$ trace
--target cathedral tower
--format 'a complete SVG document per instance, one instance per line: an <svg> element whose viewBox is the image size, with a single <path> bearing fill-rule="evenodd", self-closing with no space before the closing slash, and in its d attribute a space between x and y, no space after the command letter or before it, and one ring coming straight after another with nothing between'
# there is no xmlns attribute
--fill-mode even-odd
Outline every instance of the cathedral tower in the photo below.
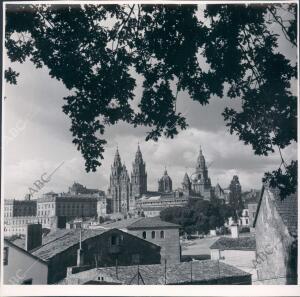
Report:
<svg viewBox="0 0 300 297"><path fill-rule="evenodd" d="M142 154L140 150L140 146L138 145L137 151L135 157L135 159L133 163L133 170L131 174L132 192L132 196L138 198L142 196L142 194L146 193L147 191L147 179L146 166L144 161L143 160Z"/></svg>
<svg viewBox="0 0 300 297"><path fill-rule="evenodd" d="M192 188L194 193L199 195L203 197L204 199L209 200L211 199L211 182L209 177L208 176L208 172L205 160L201 147L200 146L200 150L196 165L194 177L192 181Z"/></svg>
<svg viewBox="0 0 300 297"><path fill-rule="evenodd" d="M121 212L125 214L130 210L131 185L128 173L125 165L126 164L122 165L121 160L118 149L117 148L113 164L111 167L110 184L108 191L108 195L112 201L112 212L114 213Z"/></svg>

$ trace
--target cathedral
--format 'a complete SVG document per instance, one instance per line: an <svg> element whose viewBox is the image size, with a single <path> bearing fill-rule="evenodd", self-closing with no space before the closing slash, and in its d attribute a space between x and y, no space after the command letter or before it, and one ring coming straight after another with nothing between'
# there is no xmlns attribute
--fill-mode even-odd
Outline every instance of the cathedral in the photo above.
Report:
<svg viewBox="0 0 300 297"><path fill-rule="evenodd" d="M179 191L179 190L173 191L172 180L165 169L163 176L158 181L158 192L147 192L147 176L146 167L139 144L132 165L132 172L130 177L125 164L122 164L120 155L118 149L116 151L113 163L111 167L110 183L107 197L109 201L110 209L110 213L121 213L125 215L129 213L133 214L136 210L136 202L143 196L150 196L155 194L160 195L171 195ZM182 190L180 189L180 194L187 198L201 198L205 200L211 200L213 197L214 189L211 185L211 181L209 177L205 159L200 147L200 151L197 160L194 173L189 176L186 172L182 184Z"/></svg>
<svg viewBox="0 0 300 297"><path fill-rule="evenodd" d="M189 177L187 173L185 173L184 178L182 184L183 191L186 196L199 196L205 199L206 200L211 200L212 198L212 190L211 181L209 177L208 176L208 170L206 164L205 159L202 152L202 149L200 148L199 156L198 156L195 169L195 172Z"/></svg>
<svg viewBox="0 0 300 297"><path fill-rule="evenodd" d="M133 164L133 170L131 174L131 181L127 169L124 163L122 166L121 160L118 149L115 154L113 165L111 166L110 185L108 191L108 197L111 201L111 213L120 213L124 214L131 213L135 211L135 203L136 199L140 198L143 194L147 192L147 179L146 166L143 160L139 145L138 147Z"/></svg>

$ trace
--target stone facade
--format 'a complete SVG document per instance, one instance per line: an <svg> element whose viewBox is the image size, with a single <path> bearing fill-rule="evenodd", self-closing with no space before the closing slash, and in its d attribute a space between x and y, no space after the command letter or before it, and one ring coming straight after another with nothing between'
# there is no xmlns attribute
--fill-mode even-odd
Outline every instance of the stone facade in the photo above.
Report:
<svg viewBox="0 0 300 297"><path fill-rule="evenodd" d="M35 216L36 215L37 205L37 201L35 200L20 200L12 199L14 200L5 199L4 202L4 218L19 217L31 216Z"/></svg>
<svg viewBox="0 0 300 297"><path fill-rule="evenodd" d="M138 147L133 164L132 163L133 170L131 174L132 192L132 196L136 198L140 198L143 194L147 192L147 178L146 165L143 159L142 155L139 144Z"/></svg>
<svg viewBox="0 0 300 297"><path fill-rule="evenodd" d="M159 245L161 248L161 259L163 263L166 259L167 263L179 263L181 256L181 251L179 235L179 225L169 223L162 221L157 217L151 217L142 219L132 224L127 227L129 233L152 243Z"/></svg>
<svg viewBox="0 0 300 297"><path fill-rule="evenodd" d="M135 211L135 200L147 191L147 175L145 167L146 166L141 153L139 145L138 147L133 165L133 171L130 178L125 164L122 165L120 155L118 149L117 150L114 159L113 165L111 166L110 185L108 191L108 198L111 199L112 212L125 214L132 213Z"/></svg>
<svg viewBox="0 0 300 297"><path fill-rule="evenodd" d="M57 194L45 194L42 198L38 198L37 209L37 217L39 222L46 228L65 228L66 222L72 220L76 218L91 217L97 217L97 197L94 197L89 194L85 195Z"/></svg>
<svg viewBox="0 0 300 297"><path fill-rule="evenodd" d="M187 178L189 177L185 175L183 182L184 191L187 193L191 193L192 195L196 195L205 199L206 200L211 200L212 198L212 192L211 181L208 175L208 170L206 164L205 159L202 152L202 149L200 148L199 156L198 156L196 164L195 171L192 175L191 178Z"/></svg>
<svg viewBox="0 0 300 297"><path fill-rule="evenodd" d="M49 271L48 274L48 283L55 283L67 276L67 268L78 266L77 268L86 269L95 267L97 261L97 267L103 267L121 265L132 265L138 262L142 265L149 264L156 264L160 263L160 247L132 235L116 229L102 231L90 230L82 230L82 241L80 246L79 238L81 230L76 229L74 230L67 230L64 236L58 232L57 235L53 233L49 239L43 238L45 242L50 240L49 244L40 247L34 250L33 254L48 262ZM78 264L77 254L80 247L81 246L81 266L76 265Z"/></svg>
<svg viewBox="0 0 300 297"><path fill-rule="evenodd" d="M259 284L297 284L297 217L298 213L297 208L297 193L285 198L284 200L281 200L276 190L264 186L259 204L256 217L254 222L256 241L256 256L255 267L257 270Z"/></svg>

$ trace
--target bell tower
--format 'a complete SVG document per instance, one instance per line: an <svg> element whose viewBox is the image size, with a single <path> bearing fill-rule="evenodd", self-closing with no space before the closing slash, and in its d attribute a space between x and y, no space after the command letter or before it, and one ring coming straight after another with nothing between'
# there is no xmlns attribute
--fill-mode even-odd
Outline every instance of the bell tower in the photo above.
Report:
<svg viewBox="0 0 300 297"><path fill-rule="evenodd" d="M132 192L132 196L135 197L141 197L142 195L143 194L147 192L147 178L146 165L143 159L142 155L139 144L137 150L135 157L135 159L133 163L133 170L131 174Z"/></svg>

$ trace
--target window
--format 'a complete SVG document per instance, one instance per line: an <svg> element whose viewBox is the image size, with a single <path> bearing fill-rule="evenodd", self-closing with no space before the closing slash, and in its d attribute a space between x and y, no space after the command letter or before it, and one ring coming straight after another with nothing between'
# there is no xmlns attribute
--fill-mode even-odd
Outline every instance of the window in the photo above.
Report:
<svg viewBox="0 0 300 297"><path fill-rule="evenodd" d="M155 231L152 231L151 234L152 239L156 238L155 237Z"/></svg>
<svg viewBox="0 0 300 297"><path fill-rule="evenodd" d="M112 235L111 238L111 245L117 245L117 236L116 235Z"/></svg>
<svg viewBox="0 0 300 297"><path fill-rule="evenodd" d="M143 231L142 235L144 240L145 238L146 240L146 231Z"/></svg>
<svg viewBox="0 0 300 297"><path fill-rule="evenodd" d="M3 260L3 265L8 265L8 247L4 247Z"/></svg>
<svg viewBox="0 0 300 297"><path fill-rule="evenodd" d="M164 231L162 231L164 230L160 231L160 238L164 238Z"/></svg>
<svg viewBox="0 0 300 297"><path fill-rule="evenodd" d="M246 220L246 224L250 223L249 222L247 218Z"/></svg>
<svg viewBox="0 0 300 297"><path fill-rule="evenodd" d="M32 283L32 279L27 279L23 281L22 284L27 285L31 285Z"/></svg>

